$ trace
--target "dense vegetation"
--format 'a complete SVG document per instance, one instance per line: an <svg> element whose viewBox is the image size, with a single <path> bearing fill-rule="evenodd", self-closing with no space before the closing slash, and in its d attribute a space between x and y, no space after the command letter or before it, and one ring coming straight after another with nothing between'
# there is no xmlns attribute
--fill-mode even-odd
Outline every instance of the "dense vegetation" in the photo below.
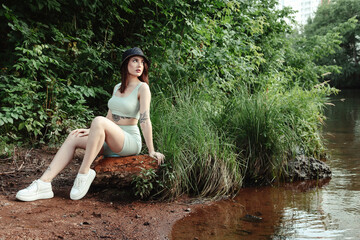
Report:
<svg viewBox="0 0 360 240"><path fill-rule="evenodd" d="M339 33L334 32L308 40L304 37L291 38L292 30L286 21L291 11L287 9L277 11L274 0L225 1L221 0L129 0L125 1L109 0L74 0L35 0L31 1L5 0L0 11L0 22L1 36L0 128L1 151L5 154L11 154L13 147L21 145L38 146L42 144L58 145L72 128L88 126L94 115L103 115L107 112L106 104L112 88L119 80L119 64L122 51L129 47L140 46L151 59L150 84L153 96L151 117L154 129L154 140L157 149L166 155L166 161L158 175L152 171L144 172L143 177L135 178L137 193L143 197L153 195L170 198L186 193L198 196L214 197L235 193L244 184L244 178L248 182L266 183L280 179L286 171L286 162L295 155L302 154L318 157L325 152L319 131L324 118L323 109L327 96L335 91L325 81L334 72L339 72L338 67L327 64L317 64L318 60L334 53L341 40Z"/></svg>
<svg viewBox="0 0 360 240"><path fill-rule="evenodd" d="M331 33L340 33L341 39L341 45L328 57L319 59L318 64L335 64L341 67L342 71L331 76L331 84L339 88L360 87L360 67L359 63L360 51L360 1L356 0L333 0L328 3L324 4L319 7L313 20L310 20L304 29L304 33L309 40L319 35L322 36Z"/></svg>

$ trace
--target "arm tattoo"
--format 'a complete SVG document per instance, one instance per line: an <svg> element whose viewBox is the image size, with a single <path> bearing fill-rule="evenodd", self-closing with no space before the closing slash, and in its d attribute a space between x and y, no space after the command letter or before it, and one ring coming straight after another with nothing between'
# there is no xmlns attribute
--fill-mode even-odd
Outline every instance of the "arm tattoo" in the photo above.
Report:
<svg viewBox="0 0 360 240"><path fill-rule="evenodd" d="M131 119L131 117L127 117L121 116L114 114L112 114L112 119L113 117L114 122L118 122L120 119Z"/></svg>
<svg viewBox="0 0 360 240"><path fill-rule="evenodd" d="M146 110L144 113L140 113L140 120L139 118L140 124L145 122L148 118L148 115Z"/></svg>

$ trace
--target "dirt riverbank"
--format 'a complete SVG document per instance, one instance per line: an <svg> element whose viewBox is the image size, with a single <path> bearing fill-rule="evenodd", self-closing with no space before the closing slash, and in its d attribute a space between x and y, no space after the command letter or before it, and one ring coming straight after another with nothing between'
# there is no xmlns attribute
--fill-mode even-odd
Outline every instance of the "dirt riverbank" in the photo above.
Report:
<svg viewBox="0 0 360 240"><path fill-rule="evenodd" d="M70 200L69 193L82 157L83 152L77 152L75 159L53 182L53 189L55 197L51 199L31 202L20 202L15 199L15 195L18 190L27 186L41 175L54 155L55 151L44 149L40 150L23 150L14 154L10 159L0 159L0 240L5 239L169 239L172 227L175 222L192 212L198 207L205 204L195 203L194 199L183 198L173 202L143 202L132 198L125 191L121 192L110 189L102 189L92 186L89 192L84 199L77 201Z"/></svg>

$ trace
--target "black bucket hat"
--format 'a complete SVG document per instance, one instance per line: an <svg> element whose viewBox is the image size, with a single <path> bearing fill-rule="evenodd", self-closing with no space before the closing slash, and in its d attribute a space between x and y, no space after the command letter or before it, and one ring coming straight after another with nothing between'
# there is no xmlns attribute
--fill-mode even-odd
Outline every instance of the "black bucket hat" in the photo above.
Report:
<svg viewBox="0 0 360 240"><path fill-rule="evenodd" d="M141 49L137 47L135 47L130 49L129 49L124 52L122 56L122 61L120 66L122 67L123 63L128 59L133 56L139 56L143 57L148 66L150 66L150 62L147 57L146 57Z"/></svg>

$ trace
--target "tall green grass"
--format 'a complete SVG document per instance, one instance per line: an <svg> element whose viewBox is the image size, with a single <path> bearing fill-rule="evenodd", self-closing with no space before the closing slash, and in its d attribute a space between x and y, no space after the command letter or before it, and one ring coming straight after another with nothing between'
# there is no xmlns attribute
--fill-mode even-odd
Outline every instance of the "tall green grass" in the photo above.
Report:
<svg viewBox="0 0 360 240"><path fill-rule="evenodd" d="M158 150L163 152L166 156L166 162L162 176L160 193L163 197L170 198L176 197L185 193L188 194L203 197L217 197L235 193L242 186L242 177L234 145L230 142L222 130L217 127L212 120L215 110L207 100L189 90L175 91L171 98L167 98L159 95L154 97L151 116L154 128L154 137Z"/></svg>
<svg viewBox="0 0 360 240"><path fill-rule="evenodd" d="M166 198L173 198L186 194L202 197L216 197L233 194L243 186L243 182L260 184L269 183L279 179L286 174L288 160L300 154L317 157L324 152L323 142L319 131L323 120L322 110L327 96L331 91L319 86L310 90L305 90L295 87L290 90L282 91L269 89L250 94L246 89L230 94L225 97L216 96L216 104L208 94L198 92L198 88L175 90L167 97L159 91L153 98L151 115L154 128L154 139L157 149L166 155L165 165L157 176L155 191L157 195Z"/></svg>
<svg viewBox="0 0 360 240"><path fill-rule="evenodd" d="M222 112L217 121L219 127L221 127L234 142L242 170L242 174L249 183L258 183L271 182L286 174L287 161L297 155L302 154L319 157L325 150L321 136L320 131L324 116L322 114L326 96L332 91L319 86L310 90L306 90L296 87L287 91L276 91L269 89L252 94L245 91L241 91L235 94L225 105Z"/></svg>
<svg viewBox="0 0 360 240"><path fill-rule="evenodd" d="M277 99L271 97L265 93L247 94L249 93L239 93L234 96L225 106L218 124L231 137L235 144L239 155L238 160L243 166L241 170L247 180L256 181L271 180L273 176L277 176L283 162L286 158L293 148L293 143L290 139L294 137L292 132L287 125L287 121L281 113L279 108Z"/></svg>

